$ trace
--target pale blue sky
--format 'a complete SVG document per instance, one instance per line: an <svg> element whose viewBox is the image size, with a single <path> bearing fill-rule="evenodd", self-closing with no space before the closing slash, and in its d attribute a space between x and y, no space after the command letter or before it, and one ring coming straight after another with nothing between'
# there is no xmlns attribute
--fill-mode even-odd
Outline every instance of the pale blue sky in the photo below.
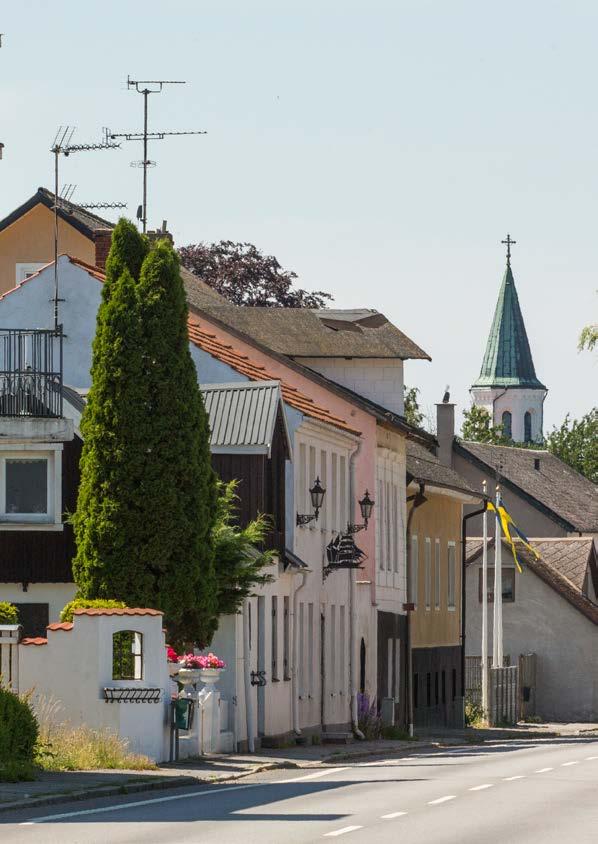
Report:
<svg viewBox="0 0 598 844"><path fill-rule="evenodd" d="M154 142L149 154L159 165L150 172L149 217L151 228L166 218L178 244L222 239L249 240L299 274L302 287L329 289L338 307L366 306L379 309L432 355L433 361L408 363L406 381L421 388L424 407L440 400L446 382L459 405L469 404L468 387L478 372L504 266L502 239L509 230L518 242L513 251L513 267L538 375L550 388L546 404L546 429L569 412L581 416L597 400L597 358L575 351L581 324L597 318L598 112L596 104L598 5L594 2L423 0L384 2L254 0L238 2L104 0L100 3L20 0L0 9L0 139L6 145L0 167L0 216L4 216L42 185L51 186L51 142L59 123L76 124L78 142L99 140L102 126L125 131L141 127L142 97L126 90L126 77L184 79L188 81L150 99L150 124L153 129L208 129L208 136ZM141 196L141 171L129 168L129 160L141 158L141 145L128 143L119 151L72 156L63 163L63 182L78 183L74 201L124 200L132 217Z"/></svg>

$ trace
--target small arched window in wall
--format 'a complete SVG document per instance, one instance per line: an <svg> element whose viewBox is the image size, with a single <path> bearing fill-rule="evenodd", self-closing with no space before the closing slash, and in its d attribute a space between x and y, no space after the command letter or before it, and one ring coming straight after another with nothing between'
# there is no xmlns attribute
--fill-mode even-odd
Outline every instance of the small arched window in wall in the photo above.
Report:
<svg viewBox="0 0 598 844"><path fill-rule="evenodd" d="M532 441L532 415L530 411L527 411L524 415L524 440L527 444Z"/></svg>
<svg viewBox="0 0 598 844"><path fill-rule="evenodd" d="M113 649L113 680L142 680L142 643L143 637L140 632L129 630L114 632L112 639Z"/></svg>
<svg viewBox="0 0 598 844"><path fill-rule="evenodd" d="M505 438L510 439L512 438L512 415L510 411L504 411L502 415L502 420L503 434Z"/></svg>

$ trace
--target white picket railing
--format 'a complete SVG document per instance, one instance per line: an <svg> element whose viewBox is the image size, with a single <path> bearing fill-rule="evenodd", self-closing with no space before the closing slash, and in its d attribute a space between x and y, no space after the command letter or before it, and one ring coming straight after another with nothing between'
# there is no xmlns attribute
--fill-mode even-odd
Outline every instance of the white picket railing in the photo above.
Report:
<svg viewBox="0 0 598 844"><path fill-rule="evenodd" d="M0 681L4 686L9 688L18 693L19 689L19 652L18 645L21 635L21 627L18 625L0 625Z"/></svg>

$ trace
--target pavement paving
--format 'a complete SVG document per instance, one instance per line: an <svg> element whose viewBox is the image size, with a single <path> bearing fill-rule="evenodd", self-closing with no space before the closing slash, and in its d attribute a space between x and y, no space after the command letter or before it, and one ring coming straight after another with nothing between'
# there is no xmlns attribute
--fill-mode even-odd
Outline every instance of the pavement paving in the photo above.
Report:
<svg viewBox="0 0 598 844"><path fill-rule="evenodd" d="M414 746L406 757L380 757L303 770L270 770L249 776L240 783L202 784L153 795L125 795L0 816L0 840L16 844L76 844L197 844L254 844L299 844L341 838L359 844L374 842L389 844L399 839L438 844L496 844L508 841L512 844L595 844L598 817L595 795L598 772L598 739L573 736L553 739L541 738L492 741L482 745L465 745L425 750Z"/></svg>

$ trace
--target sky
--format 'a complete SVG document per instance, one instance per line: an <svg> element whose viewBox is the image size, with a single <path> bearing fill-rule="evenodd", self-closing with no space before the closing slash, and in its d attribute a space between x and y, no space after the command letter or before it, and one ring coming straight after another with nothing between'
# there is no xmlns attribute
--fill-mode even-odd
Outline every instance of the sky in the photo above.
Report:
<svg viewBox="0 0 598 844"><path fill-rule="evenodd" d="M23 0L0 7L0 139L5 145L0 168L0 219L43 186L52 187L51 143L60 124L78 127L72 143L99 142L103 126L115 131L139 131L142 121L142 96L127 89L126 78L184 80L149 98L150 130L207 130L207 135L156 140L150 147L148 216L150 229L166 220L177 245L225 239L251 242L298 274L301 287L330 291L337 307L369 307L382 312L433 358L406 363L406 383L419 388L422 408L430 413L448 385L460 411L470 403L469 387L478 374L505 264L503 240L508 231L514 239L512 265L538 377L547 385L545 432L569 413L578 418L598 401L597 355L576 351L581 326L597 320L598 210L598 109L596 105L598 3L587 1L392 0L252 0L105 1L101 3ZM76 154L61 162L61 184L76 184L75 202L122 201L133 218L141 198L141 171L129 165L143 156L140 143L124 142L120 150Z"/></svg>

